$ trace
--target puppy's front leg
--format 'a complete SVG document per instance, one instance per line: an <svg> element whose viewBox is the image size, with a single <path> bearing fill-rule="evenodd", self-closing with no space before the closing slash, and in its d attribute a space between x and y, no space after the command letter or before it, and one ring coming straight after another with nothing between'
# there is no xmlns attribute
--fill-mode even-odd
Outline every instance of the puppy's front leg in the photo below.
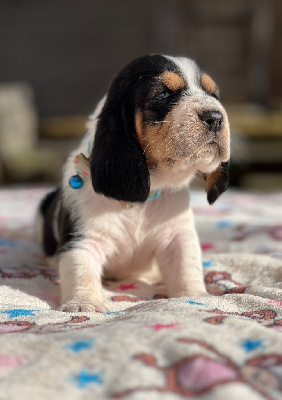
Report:
<svg viewBox="0 0 282 400"><path fill-rule="evenodd" d="M83 248L75 248L65 251L60 254L59 269L61 284L61 305L60 310L68 312L83 312L87 311L104 312L108 311L103 302L102 293L102 285L101 280L103 260L101 258L99 251L91 250L81 247Z"/></svg>
<svg viewBox="0 0 282 400"><path fill-rule="evenodd" d="M197 234L190 218L189 221L187 221L179 227L175 227L167 237L165 245L158 251L157 258L162 275L167 288L169 297L194 296L207 296L208 294L205 287L203 275L201 256L201 250Z"/></svg>

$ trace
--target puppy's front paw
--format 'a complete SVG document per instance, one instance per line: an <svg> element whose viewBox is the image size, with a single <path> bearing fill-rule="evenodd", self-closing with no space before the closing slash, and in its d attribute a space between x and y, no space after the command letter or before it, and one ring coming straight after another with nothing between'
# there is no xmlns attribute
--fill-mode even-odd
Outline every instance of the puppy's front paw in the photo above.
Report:
<svg viewBox="0 0 282 400"><path fill-rule="evenodd" d="M62 304L59 308L60 311L69 312L94 312L105 313L109 311L107 307L104 305L102 301L96 299L91 301L81 300L72 299Z"/></svg>

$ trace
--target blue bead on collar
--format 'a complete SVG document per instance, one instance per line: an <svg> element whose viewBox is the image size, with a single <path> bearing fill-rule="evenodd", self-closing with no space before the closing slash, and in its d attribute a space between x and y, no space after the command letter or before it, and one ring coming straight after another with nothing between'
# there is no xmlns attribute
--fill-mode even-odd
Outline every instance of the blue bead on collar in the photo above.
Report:
<svg viewBox="0 0 282 400"><path fill-rule="evenodd" d="M69 180L69 184L71 188L75 189L79 189L83 186L84 182L82 178L82 177L87 178L90 174L90 172L89 159L87 158L81 153L75 157L74 162L76 173L76 174L70 177ZM154 200L160 197L161 193L161 192L160 188L158 190L150 192L148 197L147 200ZM134 203L132 203L121 201L122 206L126 208L130 208L133 207Z"/></svg>

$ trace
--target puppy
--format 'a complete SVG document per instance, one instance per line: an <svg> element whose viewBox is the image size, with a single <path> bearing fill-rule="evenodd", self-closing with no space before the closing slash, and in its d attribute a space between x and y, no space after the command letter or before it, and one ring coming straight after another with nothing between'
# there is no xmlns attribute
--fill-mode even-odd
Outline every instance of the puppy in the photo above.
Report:
<svg viewBox="0 0 282 400"><path fill-rule="evenodd" d="M230 136L227 115L219 99L219 91L214 81L191 59L157 55L140 57L131 62L114 78L107 94L100 102L90 118L87 131L79 147L69 156L63 171L62 184L57 190L47 195L41 204L38 225L44 251L49 260L58 264L60 274L62 298L60 309L67 312L88 311L105 312L101 282L102 276L120 280L143 272L151 266L153 259L157 262L170 297L207 295L203 279L200 245L195 230L187 187L192 178L197 175L206 180L208 200L212 204L227 187L227 166L230 154Z"/></svg>

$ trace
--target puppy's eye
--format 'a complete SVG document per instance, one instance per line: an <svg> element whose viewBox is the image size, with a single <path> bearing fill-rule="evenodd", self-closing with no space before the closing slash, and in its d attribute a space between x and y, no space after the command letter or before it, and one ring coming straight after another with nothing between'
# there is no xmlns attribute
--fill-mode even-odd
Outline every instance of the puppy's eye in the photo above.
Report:
<svg viewBox="0 0 282 400"><path fill-rule="evenodd" d="M168 91L164 91L160 93L154 97L154 100L162 100L167 98L171 96L171 93Z"/></svg>
<svg viewBox="0 0 282 400"><path fill-rule="evenodd" d="M212 95L211 96L218 100L219 100L219 93L215 92L210 94Z"/></svg>

